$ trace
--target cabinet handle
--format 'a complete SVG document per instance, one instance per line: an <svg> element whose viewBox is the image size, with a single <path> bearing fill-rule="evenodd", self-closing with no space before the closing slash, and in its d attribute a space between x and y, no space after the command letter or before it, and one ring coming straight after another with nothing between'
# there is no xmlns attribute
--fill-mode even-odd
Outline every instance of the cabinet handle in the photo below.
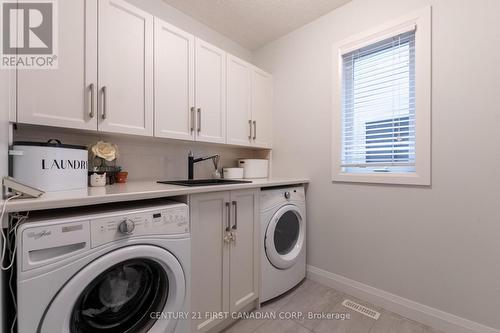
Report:
<svg viewBox="0 0 500 333"><path fill-rule="evenodd" d="M201 131L201 108L199 108L197 109L198 119L198 127L197 132L200 133Z"/></svg>
<svg viewBox="0 0 500 333"><path fill-rule="evenodd" d="M191 107L190 111L191 115L191 126L190 131L193 132L194 130L195 124L194 126L195 116L195 107Z"/></svg>
<svg viewBox="0 0 500 333"><path fill-rule="evenodd" d="M95 97L95 87L94 83L91 83L89 87L90 88L91 100L90 111L89 116L90 118L94 118L95 112L94 113Z"/></svg>
<svg viewBox="0 0 500 333"><path fill-rule="evenodd" d="M252 138L252 120L250 120L248 121L249 125L249 134L248 139L251 140Z"/></svg>
<svg viewBox="0 0 500 333"><path fill-rule="evenodd" d="M257 122L255 121L253 121L254 133L253 140L256 140L257 134Z"/></svg>
<svg viewBox="0 0 500 333"><path fill-rule="evenodd" d="M237 201L232 201L232 205L234 206L234 225L232 226L232 230L237 230Z"/></svg>
<svg viewBox="0 0 500 333"><path fill-rule="evenodd" d="M107 87L105 86L102 87L103 97L103 107L102 118L104 121L107 117Z"/></svg>
<svg viewBox="0 0 500 333"><path fill-rule="evenodd" d="M226 205L227 215L226 228L226 232L228 232L232 229L230 227L231 213L230 202L226 202L225 205Z"/></svg>

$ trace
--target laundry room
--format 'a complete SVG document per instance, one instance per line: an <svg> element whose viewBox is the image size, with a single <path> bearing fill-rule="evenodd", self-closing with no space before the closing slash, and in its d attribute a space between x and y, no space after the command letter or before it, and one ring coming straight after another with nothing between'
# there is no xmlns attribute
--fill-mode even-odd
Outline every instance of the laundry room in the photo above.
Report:
<svg viewBox="0 0 500 333"><path fill-rule="evenodd" d="M500 175L483 169L500 161L496 145L500 141L498 89L500 38L500 0L0 0L0 230L0 333L500 333L500 214L497 209Z"/></svg>

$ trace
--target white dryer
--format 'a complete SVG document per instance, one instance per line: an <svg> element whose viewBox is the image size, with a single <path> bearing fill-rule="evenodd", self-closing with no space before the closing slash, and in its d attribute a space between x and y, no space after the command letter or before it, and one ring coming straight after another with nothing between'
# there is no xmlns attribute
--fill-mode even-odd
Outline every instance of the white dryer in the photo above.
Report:
<svg viewBox="0 0 500 333"><path fill-rule="evenodd" d="M57 213L32 219L18 228L17 279L18 333L137 333L189 333L191 320L182 318L189 311L190 259L190 243L188 205L164 201L110 210L88 212L68 213Z"/></svg>
<svg viewBox="0 0 500 333"><path fill-rule="evenodd" d="M306 272L306 211L305 192L303 186L268 189L262 189L260 202L261 208L261 239L262 243L261 260L261 286L260 301L264 302L280 295L294 287L305 278Z"/></svg>

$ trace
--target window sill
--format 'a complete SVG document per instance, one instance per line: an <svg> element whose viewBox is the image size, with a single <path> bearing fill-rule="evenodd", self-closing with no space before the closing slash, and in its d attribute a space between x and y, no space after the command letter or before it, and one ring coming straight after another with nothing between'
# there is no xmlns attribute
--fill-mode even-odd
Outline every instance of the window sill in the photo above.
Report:
<svg viewBox="0 0 500 333"><path fill-rule="evenodd" d="M334 182L341 182L364 183L385 184L406 185L431 186L430 176L424 176L417 173L364 173L366 174L359 173L349 173L341 172L333 175L332 180Z"/></svg>

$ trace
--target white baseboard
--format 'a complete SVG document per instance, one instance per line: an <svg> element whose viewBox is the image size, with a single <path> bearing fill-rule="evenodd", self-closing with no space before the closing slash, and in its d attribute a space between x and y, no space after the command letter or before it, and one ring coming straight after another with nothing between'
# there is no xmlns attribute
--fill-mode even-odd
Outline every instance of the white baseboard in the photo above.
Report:
<svg viewBox="0 0 500 333"><path fill-rule="evenodd" d="M353 296L382 307L409 319L414 320L432 327L432 328L443 331L447 333L500 333L500 330L489 327L481 324L413 301L396 295L350 279L340 275L329 272L313 266L307 265L307 277L312 280Z"/></svg>

